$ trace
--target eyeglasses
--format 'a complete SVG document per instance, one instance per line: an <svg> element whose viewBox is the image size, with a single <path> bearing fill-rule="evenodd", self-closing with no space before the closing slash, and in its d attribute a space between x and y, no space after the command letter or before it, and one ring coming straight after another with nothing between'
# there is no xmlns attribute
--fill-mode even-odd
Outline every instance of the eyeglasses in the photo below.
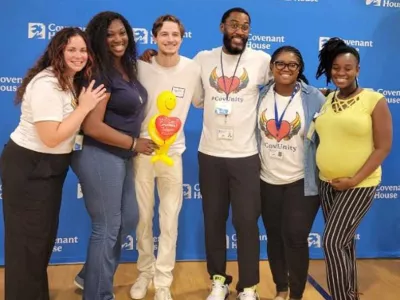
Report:
<svg viewBox="0 0 400 300"><path fill-rule="evenodd" d="M237 31L239 28L244 32L248 32L250 30L250 26L247 24L231 23L225 23L225 25L226 25L232 29L233 31Z"/></svg>
<svg viewBox="0 0 400 300"><path fill-rule="evenodd" d="M291 71L295 71L299 69L300 65L300 64L292 62L288 63L287 63L280 61L276 61L273 63L276 69L281 70L285 69L285 67L289 67L287 68Z"/></svg>

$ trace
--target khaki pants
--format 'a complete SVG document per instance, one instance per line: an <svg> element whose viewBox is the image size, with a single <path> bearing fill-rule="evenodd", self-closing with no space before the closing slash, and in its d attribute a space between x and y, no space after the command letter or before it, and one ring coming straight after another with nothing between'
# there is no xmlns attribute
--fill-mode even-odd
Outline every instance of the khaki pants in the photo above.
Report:
<svg viewBox="0 0 400 300"><path fill-rule="evenodd" d="M175 266L176 252L176 246L178 231L178 221L183 199L182 190L182 160L181 155L177 155L171 156L174 162L174 166L168 166L160 161L153 164L151 161L151 156L139 155L134 160L134 166L136 193L139 209L139 221L136 232L137 240L138 257L137 266L141 276L149 278L153 278L155 287L169 287L172 283L173 277L172 272ZM154 253L153 222L155 197L154 199L155 178L156 179L158 194L160 199L159 212L160 235L158 241L157 258L155 258Z"/></svg>

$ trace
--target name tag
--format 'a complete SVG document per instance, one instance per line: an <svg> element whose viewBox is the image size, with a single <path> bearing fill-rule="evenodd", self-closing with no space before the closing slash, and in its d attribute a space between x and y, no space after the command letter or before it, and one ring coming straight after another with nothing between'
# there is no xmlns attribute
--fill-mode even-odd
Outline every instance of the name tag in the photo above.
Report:
<svg viewBox="0 0 400 300"><path fill-rule="evenodd" d="M175 96L179 98L183 98L185 94L185 90L184 88L176 87L172 87L172 91Z"/></svg>
<svg viewBox="0 0 400 300"><path fill-rule="evenodd" d="M82 150L83 146L83 140L84 136L81 134L77 134L75 138L73 147L73 151L78 151Z"/></svg>
<svg viewBox="0 0 400 300"><path fill-rule="evenodd" d="M219 140L233 140L234 136L234 133L233 128L221 128L217 129L217 136Z"/></svg>
<svg viewBox="0 0 400 300"><path fill-rule="evenodd" d="M218 115L230 115L232 111L232 103L230 102L217 102L215 105L215 113Z"/></svg>
<svg viewBox="0 0 400 300"><path fill-rule="evenodd" d="M279 150L271 149L270 150L269 154L271 158L278 159L283 159L283 152Z"/></svg>
<svg viewBox="0 0 400 300"><path fill-rule="evenodd" d="M307 139L310 139L308 140L313 141L315 132L315 123L313 120L310 124L307 134Z"/></svg>

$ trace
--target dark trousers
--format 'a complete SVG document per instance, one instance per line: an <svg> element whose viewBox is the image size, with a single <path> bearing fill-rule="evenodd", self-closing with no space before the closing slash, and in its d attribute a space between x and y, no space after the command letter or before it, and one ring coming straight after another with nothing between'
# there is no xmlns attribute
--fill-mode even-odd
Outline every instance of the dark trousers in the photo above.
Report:
<svg viewBox="0 0 400 300"><path fill-rule="evenodd" d="M356 257L355 236L355 232L363 218L371 207L377 187L356 188L343 191L337 191L328 182L321 182L320 187L320 191L323 215L326 223L324 232L323 243L327 272L327 283L333 300L356 300L360 299L358 293Z"/></svg>
<svg viewBox="0 0 400 300"><path fill-rule="evenodd" d="M70 155L58 155L38 153L21 147L10 140L3 151L1 158L1 172L4 222L5 234L5 300L49 300L47 269L54 245L57 232L63 185L69 167Z"/></svg>
<svg viewBox="0 0 400 300"><path fill-rule="evenodd" d="M239 280L236 288L239 292L244 288L259 284L259 252L260 254L258 219L261 211L259 178L260 172L260 161L258 155L242 158L220 158L199 153L199 178L202 197L205 229L205 236L207 268L211 278L215 275L225 276L227 285L231 283L232 277L226 273L226 224L229 214L230 205L232 205L232 220L237 236L237 257L239 269Z"/></svg>
<svg viewBox="0 0 400 300"><path fill-rule="evenodd" d="M267 252L270 267L277 292L286 292L290 287L290 298L297 299L301 299L306 285L309 263L309 256L308 237L320 204L319 196L304 196L304 180L300 180L290 184L280 185L271 185L261 180L262 216L266 231L267 237Z"/></svg>

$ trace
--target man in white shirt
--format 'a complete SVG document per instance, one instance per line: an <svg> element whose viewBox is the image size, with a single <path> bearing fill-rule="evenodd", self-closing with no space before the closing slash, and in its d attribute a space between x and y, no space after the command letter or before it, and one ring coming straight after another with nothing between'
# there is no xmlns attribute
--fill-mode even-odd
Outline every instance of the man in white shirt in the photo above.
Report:
<svg viewBox="0 0 400 300"><path fill-rule="evenodd" d="M237 249L239 273L239 280L236 288L239 300L257 300L256 286L259 282L259 236L258 221L261 209L260 194L260 164L255 133L256 125L256 107L259 95L259 85L266 84L270 79L270 55L264 52L246 47L251 23L249 14L243 8L233 8L224 13L219 27L223 35L223 46L207 51L201 51L194 59L201 67L201 73L204 96L202 101L193 101L194 106L204 108L203 127L199 149L199 173L200 189L202 196L205 228L207 268L213 282L211 294L206 300L225 300L229 293L228 285L232 282L232 277L226 273L226 222L228 218L230 205L232 205L232 221L237 234Z"/></svg>
<svg viewBox="0 0 400 300"><path fill-rule="evenodd" d="M149 286L152 280L156 289L155 300L171 300L170 287L173 279L172 272L175 264L178 229L178 219L183 200L182 187L183 180L182 167L182 155L186 148L185 143L184 126L191 103L196 96L200 98L200 67L192 60L178 54L184 33L184 28L182 24L175 16L167 15L158 18L153 25L152 33L158 47L158 55L151 57L151 63L138 61L138 79L148 92L148 102L145 112L145 117L141 130L141 137L149 138L148 125L151 118L159 112L157 108L157 96L164 91L172 91L176 97L176 106L169 116L178 118L182 124L175 142L171 145L168 154L174 162L172 166L167 165L163 161L151 162L152 157L139 154L134 160L135 185L140 217L136 233L138 243L137 247L139 254L137 265L140 275L130 290L131 298L136 299L141 299L145 297ZM160 233L157 258L154 257L153 227L154 205L154 184L156 178L160 201L159 208Z"/></svg>

